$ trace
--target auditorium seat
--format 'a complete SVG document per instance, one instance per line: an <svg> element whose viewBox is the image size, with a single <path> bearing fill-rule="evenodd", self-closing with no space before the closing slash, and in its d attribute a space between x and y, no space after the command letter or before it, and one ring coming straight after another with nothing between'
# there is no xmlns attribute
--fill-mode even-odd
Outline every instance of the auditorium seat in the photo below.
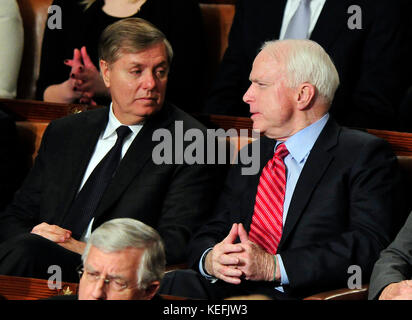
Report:
<svg viewBox="0 0 412 320"><path fill-rule="evenodd" d="M228 44L228 36L234 16L235 8L234 4L226 3L222 3L223 1L218 2L220 3L200 3L200 7L202 14L205 32L206 50L207 48L206 75L204 92L206 93L209 88L211 83L213 80Z"/></svg>
<svg viewBox="0 0 412 320"><path fill-rule="evenodd" d="M40 64L41 48L44 30L48 13L48 7L52 4L52 0L17 0L20 10L23 22L24 32L24 48L18 83L17 94L17 98L28 99L35 99L36 83L39 72Z"/></svg>
<svg viewBox="0 0 412 320"><path fill-rule="evenodd" d="M61 283L51 282L49 287L47 280L30 278L0 275L0 297L7 300L31 300L46 299L55 295L65 295L77 294L78 283L69 283L65 282Z"/></svg>

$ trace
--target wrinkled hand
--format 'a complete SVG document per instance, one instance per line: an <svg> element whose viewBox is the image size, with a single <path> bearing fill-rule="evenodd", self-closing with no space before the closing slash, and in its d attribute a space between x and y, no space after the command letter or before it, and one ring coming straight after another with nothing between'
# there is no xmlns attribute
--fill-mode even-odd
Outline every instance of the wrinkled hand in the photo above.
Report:
<svg viewBox="0 0 412 320"><path fill-rule="evenodd" d="M44 222L38 225L37 225L32 229L31 233L36 234L40 236L56 243L69 250L77 253L82 254L86 245L85 243L77 240L71 237L71 231L60 227L56 225L51 225Z"/></svg>
<svg viewBox="0 0 412 320"><path fill-rule="evenodd" d="M36 234L56 243L61 243L67 241L71 236L71 231L66 229L64 229L56 225L50 225L44 222L38 225L37 225L32 229L31 233Z"/></svg>
<svg viewBox="0 0 412 320"><path fill-rule="evenodd" d="M405 280L397 283L393 283L387 286L382 292L379 298L379 300L412 300L412 280Z"/></svg>
<svg viewBox="0 0 412 320"><path fill-rule="evenodd" d="M233 224L231 229L227 237L221 242L215 245L212 250L208 253L206 257L205 266L206 272L215 277L229 283L235 284L239 284L241 281L242 271L238 270L237 267L239 260L236 256L232 256L229 254L243 251L242 247L238 244L234 244L235 241L238 235L237 228L238 230L238 224Z"/></svg>
<svg viewBox="0 0 412 320"><path fill-rule="evenodd" d="M250 241L247 233L242 224L238 224L238 233L241 243L242 251L230 254L231 257L236 257L239 261L237 267L243 273L246 280L261 281L272 281L274 277L274 256L267 252L258 245Z"/></svg>
<svg viewBox="0 0 412 320"><path fill-rule="evenodd" d="M87 52L86 47L82 46L81 50L75 49L73 59L71 60L66 60L65 64L72 67L70 78L75 80L74 83L74 90L81 93L80 103L88 103L93 105L97 104L93 101L93 97L98 96L107 96L109 92L105 85L100 73L91 60Z"/></svg>

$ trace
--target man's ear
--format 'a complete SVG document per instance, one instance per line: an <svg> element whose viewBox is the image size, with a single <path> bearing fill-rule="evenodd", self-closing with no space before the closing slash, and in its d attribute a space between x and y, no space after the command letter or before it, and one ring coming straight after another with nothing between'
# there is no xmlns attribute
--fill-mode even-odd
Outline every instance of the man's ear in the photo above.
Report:
<svg viewBox="0 0 412 320"><path fill-rule="evenodd" d="M104 60L100 60L99 63L100 67L100 71L104 82L106 87L109 88L110 88L110 68L108 63Z"/></svg>
<svg viewBox="0 0 412 320"><path fill-rule="evenodd" d="M303 111L304 110L310 109L313 104L316 94L316 87L308 82L304 82L298 86L297 95L297 101L299 110Z"/></svg>
<svg viewBox="0 0 412 320"><path fill-rule="evenodd" d="M153 281L145 290L145 295L144 299L146 300L150 300L154 297L158 290L160 286L160 282L158 281Z"/></svg>

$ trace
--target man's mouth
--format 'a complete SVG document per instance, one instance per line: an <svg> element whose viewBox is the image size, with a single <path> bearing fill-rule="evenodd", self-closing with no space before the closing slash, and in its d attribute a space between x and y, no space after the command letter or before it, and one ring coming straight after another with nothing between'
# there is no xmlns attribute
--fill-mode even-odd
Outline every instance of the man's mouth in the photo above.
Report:
<svg viewBox="0 0 412 320"><path fill-rule="evenodd" d="M250 119L251 118L253 121L253 118L258 116L261 114L258 112L254 112L256 113L251 113Z"/></svg>

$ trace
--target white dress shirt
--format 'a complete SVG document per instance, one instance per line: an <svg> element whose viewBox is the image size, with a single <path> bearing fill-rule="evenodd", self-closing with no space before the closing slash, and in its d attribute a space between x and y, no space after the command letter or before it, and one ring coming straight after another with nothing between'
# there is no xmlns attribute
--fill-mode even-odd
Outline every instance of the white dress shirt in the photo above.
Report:
<svg viewBox="0 0 412 320"><path fill-rule="evenodd" d="M88 178L99 163L115 144L117 139L116 129L123 125L115 116L113 112L112 105L110 105L109 117L107 125L105 129L100 136L98 140L84 175L78 192L81 190ZM143 126L143 124L139 124L127 126L131 129L132 133L124 139L121 155L121 158L123 158L131 144ZM87 241L90 235L91 231L92 225L94 219L93 217L89 224L86 232L81 241Z"/></svg>

